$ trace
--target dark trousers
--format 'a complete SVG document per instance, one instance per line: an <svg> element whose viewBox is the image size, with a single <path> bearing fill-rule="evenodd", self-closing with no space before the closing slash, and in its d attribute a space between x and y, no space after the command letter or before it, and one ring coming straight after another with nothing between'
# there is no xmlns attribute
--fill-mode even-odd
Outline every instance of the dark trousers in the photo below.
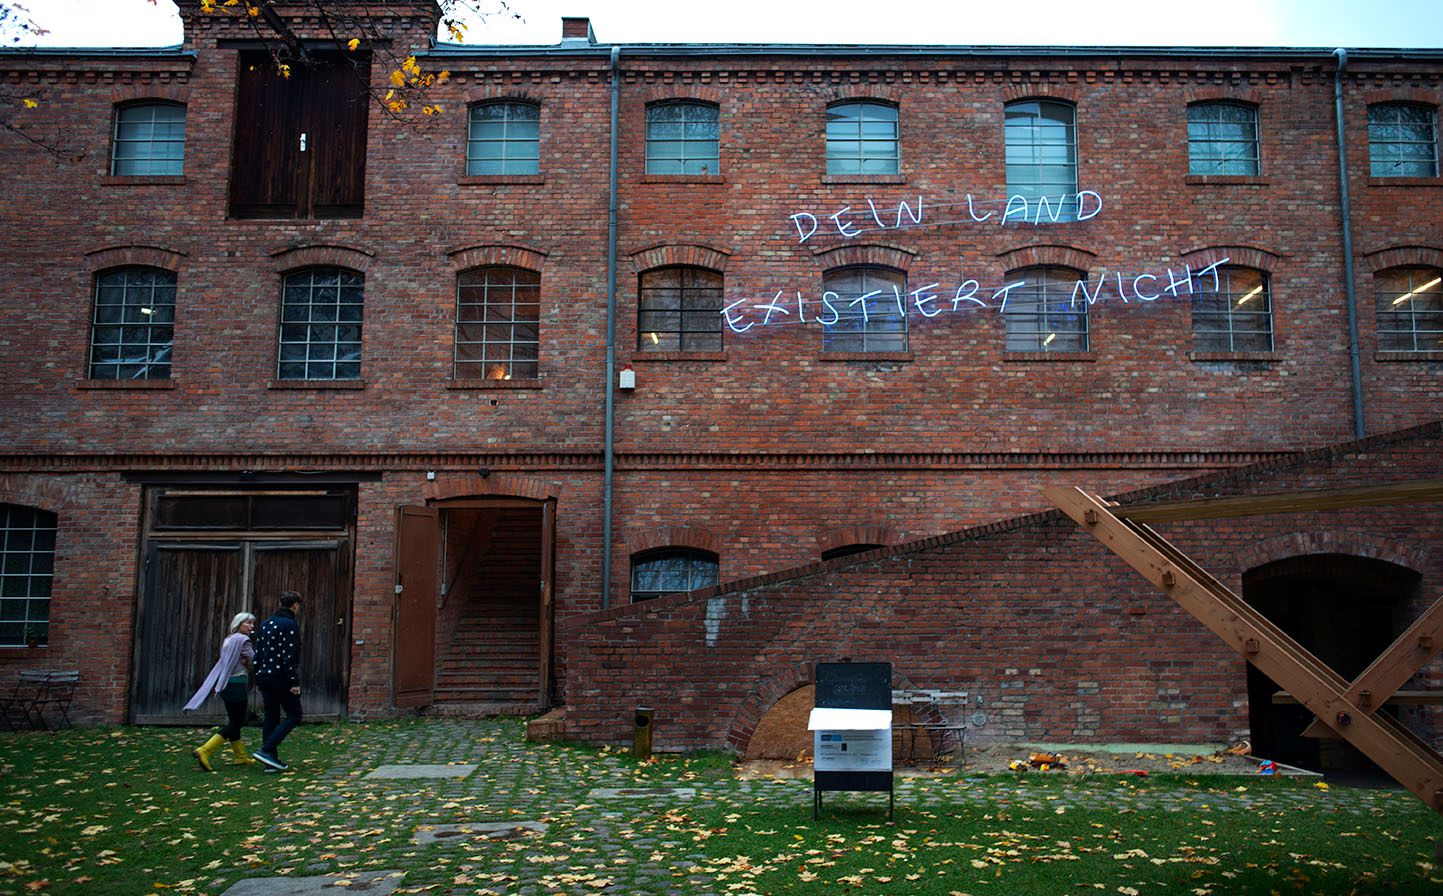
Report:
<svg viewBox="0 0 1443 896"><path fill-rule="evenodd" d="M233 700L223 696L223 700L229 721L218 729L218 733L227 741L234 741L240 739L248 707L243 690L241 700Z"/></svg>
<svg viewBox="0 0 1443 896"><path fill-rule="evenodd" d="M283 740L302 719L302 709L299 696L292 693L288 685L259 682L258 686L263 698L264 705L263 722L263 749L273 755ZM285 720L280 720L280 714L283 708L285 712Z"/></svg>

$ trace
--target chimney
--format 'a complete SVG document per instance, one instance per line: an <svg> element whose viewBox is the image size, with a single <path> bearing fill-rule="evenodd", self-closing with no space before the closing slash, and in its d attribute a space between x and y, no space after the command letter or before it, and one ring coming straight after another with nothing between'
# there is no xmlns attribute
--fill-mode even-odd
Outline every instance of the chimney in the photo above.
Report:
<svg viewBox="0 0 1443 896"><path fill-rule="evenodd" d="M583 42L588 45L596 45L596 38L588 17L562 17L562 44L573 44L579 42Z"/></svg>

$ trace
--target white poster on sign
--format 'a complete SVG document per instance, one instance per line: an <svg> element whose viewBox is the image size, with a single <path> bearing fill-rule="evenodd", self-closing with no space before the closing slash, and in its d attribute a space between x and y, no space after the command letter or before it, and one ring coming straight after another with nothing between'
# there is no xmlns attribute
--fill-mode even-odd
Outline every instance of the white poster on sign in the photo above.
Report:
<svg viewBox="0 0 1443 896"><path fill-rule="evenodd" d="M814 732L814 767L816 771L876 772L892 770L892 741L890 728L869 730L818 730Z"/></svg>

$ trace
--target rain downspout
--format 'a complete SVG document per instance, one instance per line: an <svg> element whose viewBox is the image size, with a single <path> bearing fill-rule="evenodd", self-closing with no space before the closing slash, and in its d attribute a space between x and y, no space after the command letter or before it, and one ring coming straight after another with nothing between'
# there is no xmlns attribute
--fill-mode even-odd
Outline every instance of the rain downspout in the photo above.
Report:
<svg viewBox="0 0 1443 896"><path fill-rule="evenodd" d="M1332 53L1337 59L1334 87L1335 115L1339 170L1341 220L1346 291L1354 426L1354 437L1361 440L1365 435L1364 403L1360 359L1358 319L1352 236L1351 213L1343 102L1343 76L1348 57L1346 49L1338 48Z"/></svg>
<svg viewBox="0 0 1443 896"><path fill-rule="evenodd" d="M615 349L617 293L618 151L619 66L621 46L612 46L610 57L610 136L607 283L607 325L606 332L604 464L601 593L601 609L610 607L614 458Z"/></svg>

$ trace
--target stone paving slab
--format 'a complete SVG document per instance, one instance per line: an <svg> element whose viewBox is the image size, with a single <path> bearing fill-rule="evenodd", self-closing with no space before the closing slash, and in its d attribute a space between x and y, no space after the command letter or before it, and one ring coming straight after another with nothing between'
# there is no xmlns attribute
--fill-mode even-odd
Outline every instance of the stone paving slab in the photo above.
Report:
<svg viewBox="0 0 1443 896"><path fill-rule="evenodd" d="M477 766L473 764L442 765L438 764L389 764L380 766L364 777L372 779L464 779L475 771Z"/></svg>
<svg viewBox="0 0 1443 896"><path fill-rule="evenodd" d="M549 828L548 824L535 821L516 821L510 822L457 823L429 825L417 830L412 842L418 845L425 845L482 839L505 840L546 833Z"/></svg>
<svg viewBox="0 0 1443 896"><path fill-rule="evenodd" d="M252 878L240 881L223 892L220 896L323 896L339 896L346 893L385 896L394 893L404 878L405 872L397 870L386 870L343 875L335 875L311 877L290 877Z"/></svg>
<svg viewBox="0 0 1443 896"><path fill-rule="evenodd" d="M658 800L675 799L693 799L696 795L696 789L691 787L651 786L645 787L597 788L589 791L588 799L614 799L653 798Z"/></svg>

